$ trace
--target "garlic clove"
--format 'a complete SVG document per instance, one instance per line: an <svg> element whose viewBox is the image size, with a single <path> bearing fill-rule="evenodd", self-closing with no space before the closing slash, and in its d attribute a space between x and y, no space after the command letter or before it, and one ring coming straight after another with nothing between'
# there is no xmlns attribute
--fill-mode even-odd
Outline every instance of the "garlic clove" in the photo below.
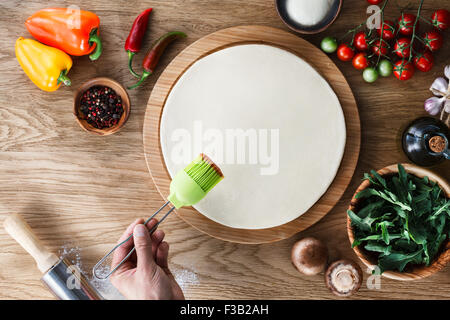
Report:
<svg viewBox="0 0 450 320"><path fill-rule="evenodd" d="M446 99L444 106L444 110L446 113L450 113L450 99Z"/></svg>
<svg viewBox="0 0 450 320"><path fill-rule="evenodd" d="M434 95L439 96L441 97L445 95L447 91L449 85L446 79L442 77L439 77L435 79L430 88Z"/></svg>
<svg viewBox="0 0 450 320"><path fill-rule="evenodd" d="M444 73L447 78L450 79L450 65L447 65L444 69Z"/></svg>
<svg viewBox="0 0 450 320"><path fill-rule="evenodd" d="M442 105L445 99L446 98L441 97L441 98L436 97L433 97L429 98L425 101L424 106L425 110L431 115L436 115L441 111Z"/></svg>

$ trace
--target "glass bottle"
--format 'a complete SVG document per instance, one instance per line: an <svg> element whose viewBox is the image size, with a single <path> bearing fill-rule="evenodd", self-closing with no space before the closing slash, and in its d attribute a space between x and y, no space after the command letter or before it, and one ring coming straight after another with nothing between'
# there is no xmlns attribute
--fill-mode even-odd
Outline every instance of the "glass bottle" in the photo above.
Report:
<svg viewBox="0 0 450 320"><path fill-rule="evenodd" d="M402 140L402 146L403 150L410 160L416 164L422 166L432 166L444 161L450 159L449 143L450 137L449 129L447 125L435 118L429 117L422 117L413 121L406 129L403 133Z"/></svg>

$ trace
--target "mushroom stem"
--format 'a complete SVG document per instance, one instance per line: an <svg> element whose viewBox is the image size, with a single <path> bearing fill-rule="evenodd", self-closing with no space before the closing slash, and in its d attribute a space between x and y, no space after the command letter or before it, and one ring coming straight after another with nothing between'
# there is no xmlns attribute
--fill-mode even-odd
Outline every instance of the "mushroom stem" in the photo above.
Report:
<svg viewBox="0 0 450 320"><path fill-rule="evenodd" d="M338 260L329 266L325 274L325 281L327 286L335 295L342 296L349 296L353 294L358 291L362 283L363 278L363 274L361 269L358 264L350 260Z"/></svg>

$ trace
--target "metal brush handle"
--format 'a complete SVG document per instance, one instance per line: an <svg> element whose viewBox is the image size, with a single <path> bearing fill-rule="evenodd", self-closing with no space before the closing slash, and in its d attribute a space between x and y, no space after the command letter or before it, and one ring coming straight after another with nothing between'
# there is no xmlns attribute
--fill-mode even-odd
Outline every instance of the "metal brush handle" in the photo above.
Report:
<svg viewBox="0 0 450 320"><path fill-rule="evenodd" d="M92 272L95 278L102 280L106 279L120 267L132 254L135 250L134 246L129 252L107 275L102 277L97 274L97 270L110 255L118 248L130 240L134 236L131 234L128 238L118 244L100 260L97 263L93 268ZM156 225L152 227L149 231L151 235L157 228L175 208L176 207L172 207L162 218L162 219L158 221ZM144 224L145 225L168 205L171 201L167 201L163 206L159 208L156 212L145 221Z"/></svg>

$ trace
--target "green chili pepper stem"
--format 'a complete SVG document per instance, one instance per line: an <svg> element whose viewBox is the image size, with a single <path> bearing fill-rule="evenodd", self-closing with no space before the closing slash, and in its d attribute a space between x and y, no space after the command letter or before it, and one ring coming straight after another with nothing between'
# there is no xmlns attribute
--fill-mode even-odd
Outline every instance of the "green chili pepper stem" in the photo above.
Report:
<svg viewBox="0 0 450 320"><path fill-rule="evenodd" d="M134 85L127 88L130 90L135 88L141 85L148 76L151 75L151 72L147 71L144 70L140 80Z"/></svg>
<svg viewBox="0 0 450 320"><path fill-rule="evenodd" d="M98 59L102 53L102 49L103 49L101 40L99 36L97 34L97 29L93 29L90 34L89 41L89 43L90 45L94 43L96 44L96 47L94 51L89 56L92 62Z"/></svg>
<svg viewBox="0 0 450 320"><path fill-rule="evenodd" d="M64 85L69 86L71 85L71 80L67 77L66 72L67 74L67 70L62 70L58 78L57 83L58 84L62 82Z"/></svg>
<svg viewBox="0 0 450 320"><path fill-rule="evenodd" d="M136 53L129 50L127 50L128 58L128 67L130 72L133 76L137 78L141 78L141 75L138 74L133 70L132 65L133 58Z"/></svg>

